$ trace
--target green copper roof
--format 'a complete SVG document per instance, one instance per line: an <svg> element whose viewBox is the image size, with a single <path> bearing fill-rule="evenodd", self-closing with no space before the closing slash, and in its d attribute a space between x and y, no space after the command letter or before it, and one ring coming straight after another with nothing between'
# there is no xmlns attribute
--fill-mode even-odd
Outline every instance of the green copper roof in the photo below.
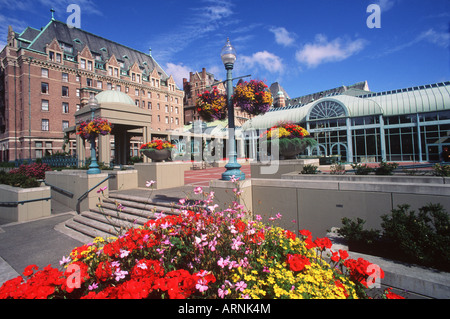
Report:
<svg viewBox="0 0 450 319"><path fill-rule="evenodd" d="M135 106L135 103L130 96L122 92L111 90L106 90L96 95L96 98L99 104L117 103L127 105Z"/></svg>
<svg viewBox="0 0 450 319"><path fill-rule="evenodd" d="M365 94L357 96L346 95L345 93L324 97L306 104L289 106L281 108L271 109L268 113L256 117L246 122L242 128L243 130L254 129L267 129L281 122L290 122L299 123L306 122L309 118L310 112L319 104L325 102L334 102L342 105L346 112L345 117L359 117L373 115L393 116L397 115L423 113L450 110L450 82L439 83L405 89L382 92L378 93L368 92Z"/></svg>

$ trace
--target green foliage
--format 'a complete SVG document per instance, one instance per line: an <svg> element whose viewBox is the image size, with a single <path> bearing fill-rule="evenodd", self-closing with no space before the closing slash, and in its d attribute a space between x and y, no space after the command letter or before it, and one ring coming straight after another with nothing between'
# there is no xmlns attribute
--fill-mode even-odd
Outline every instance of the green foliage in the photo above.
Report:
<svg viewBox="0 0 450 319"><path fill-rule="evenodd" d="M13 174L7 173L3 171L0 171L0 184L8 185L13 187L28 188L39 187L40 183L36 180L36 178L29 177L23 174Z"/></svg>
<svg viewBox="0 0 450 319"><path fill-rule="evenodd" d="M352 220L343 217L342 222L343 226L336 232L347 240L351 250L353 245L360 249L363 248L364 252L398 260L435 268L446 271L450 271L450 217L440 204L429 204L419 209L419 213L410 210L410 206L405 204L399 206L391 211L391 214L381 216L382 220L381 224L382 232L375 230L364 230L365 221L359 218Z"/></svg>
<svg viewBox="0 0 450 319"><path fill-rule="evenodd" d="M368 175L374 171L374 169L370 167L366 164L352 164L352 167L355 171L355 175Z"/></svg>
<svg viewBox="0 0 450 319"><path fill-rule="evenodd" d="M433 166L434 171L434 175L438 176L449 177L450 177L450 165L443 165L437 164Z"/></svg>
<svg viewBox="0 0 450 319"><path fill-rule="evenodd" d="M393 175L394 170L398 168L399 164L397 163L387 163L383 161L382 161L379 166L379 167L375 169L375 174L378 175Z"/></svg>
<svg viewBox="0 0 450 319"><path fill-rule="evenodd" d="M304 166L301 172L301 174L317 174L319 173L318 168L317 166L310 164Z"/></svg>
<svg viewBox="0 0 450 319"><path fill-rule="evenodd" d="M331 166L330 174L335 175L344 175L346 172L345 167L346 166L342 164L338 162L338 163L335 164Z"/></svg>
<svg viewBox="0 0 450 319"><path fill-rule="evenodd" d="M336 232L348 240L350 245L358 243L358 244L369 245L373 244L380 239L380 231L371 229L372 230L365 230L364 225L366 221L360 218L358 218L354 221L348 218L343 218L342 221L343 226Z"/></svg>
<svg viewBox="0 0 450 319"><path fill-rule="evenodd" d="M419 209L418 214L410 210L410 205L402 205L392 211L391 215L382 215L384 233L384 237L390 241L413 262L423 265L429 266L433 266L450 270L450 219L449 215L440 204L429 204Z"/></svg>

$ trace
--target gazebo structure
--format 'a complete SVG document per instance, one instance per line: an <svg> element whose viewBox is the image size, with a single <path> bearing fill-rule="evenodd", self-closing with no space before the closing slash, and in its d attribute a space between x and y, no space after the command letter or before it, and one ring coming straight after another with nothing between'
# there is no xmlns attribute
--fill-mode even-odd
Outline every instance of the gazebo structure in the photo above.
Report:
<svg viewBox="0 0 450 319"><path fill-rule="evenodd" d="M151 121L151 114L147 110L136 107L135 102L126 94L118 91L108 90L102 92L95 96L98 103L97 107L94 111L94 117L99 117L108 119L113 126L111 134L114 138L114 164L119 165L123 165L127 164L130 154L130 142L133 137L142 137L143 143L146 143L152 140ZM111 162L112 155L111 151L111 135L98 137L98 161L103 163L108 166ZM82 121L90 121L92 114L92 110L88 107L84 107L75 113L76 124ZM85 141L79 136L77 136L77 154L79 161L80 166L86 157L86 148ZM76 129L72 128L70 133L74 133ZM150 160L144 157L144 161L148 162ZM165 135L157 132L158 136Z"/></svg>

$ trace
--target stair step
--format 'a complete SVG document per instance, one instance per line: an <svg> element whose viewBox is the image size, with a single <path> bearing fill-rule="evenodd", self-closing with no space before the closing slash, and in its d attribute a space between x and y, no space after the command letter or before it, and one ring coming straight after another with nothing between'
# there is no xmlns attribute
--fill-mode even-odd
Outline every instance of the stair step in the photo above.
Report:
<svg viewBox="0 0 450 319"><path fill-rule="evenodd" d="M65 227L72 232L76 232L86 237L93 239L97 237L108 238L118 236L118 232L132 228L140 227L151 219L157 219L159 212L168 215L177 215L181 213L177 210L182 206L166 201L154 201L149 198L145 198L117 193L110 193L108 198L104 199L100 207L96 207L81 213L65 223ZM117 203L121 204L123 208L120 211L117 207Z"/></svg>
<svg viewBox="0 0 450 319"><path fill-rule="evenodd" d="M109 198L114 201L114 199L115 199L123 205L122 201L132 202L136 204L151 205L160 207L173 208L179 209L181 206L178 202L174 202L157 200L149 198L147 198L125 194L115 193L111 192L110 194L109 192Z"/></svg>
<svg viewBox="0 0 450 319"><path fill-rule="evenodd" d="M154 219L155 213L163 213L167 215L172 214L178 214L175 208L170 208L165 206L161 206L146 204L138 203L131 201L119 201L122 206L122 212L123 212L144 217L152 216ZM104 199L102 204L102 208L111 209L109 210L118 211L116 203L110 199Z"/></svg>
<svg viewBox="0 0 450 319"><path fill-rule="evenodd" d="M113 237L114 235L102 231L87 225L78 222L73 219L66 221L65 226L69 229L75 231L93 239L99 237L106 238Z"/></svg>
<svg viewBox="0 0 450 319"><path fill-rule="evenodd" d="M96 208L91 210L92 211L84 212L80 215L102 222L110 224L113 223L116 225L119 224L134 224L140 226L144 225L148 220L153 218L144 217L140 217L135 215L131 215L123 212L118 213L118 212L107 209Z"/></svg>

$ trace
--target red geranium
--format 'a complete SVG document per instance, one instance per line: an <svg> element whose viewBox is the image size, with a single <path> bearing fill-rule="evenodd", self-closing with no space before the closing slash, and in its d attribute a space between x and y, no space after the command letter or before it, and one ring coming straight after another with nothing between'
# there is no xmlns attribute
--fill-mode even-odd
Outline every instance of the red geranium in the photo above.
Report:
<svg viewBox="0 0 450 319"><path fill-rule="evenodd" d="M306 266L310 265L310 262L308 258L304 256L296 254L295 255L289 254L287 256L286 264L287 263L292 271L302 271L305 267Z"/></svg>

